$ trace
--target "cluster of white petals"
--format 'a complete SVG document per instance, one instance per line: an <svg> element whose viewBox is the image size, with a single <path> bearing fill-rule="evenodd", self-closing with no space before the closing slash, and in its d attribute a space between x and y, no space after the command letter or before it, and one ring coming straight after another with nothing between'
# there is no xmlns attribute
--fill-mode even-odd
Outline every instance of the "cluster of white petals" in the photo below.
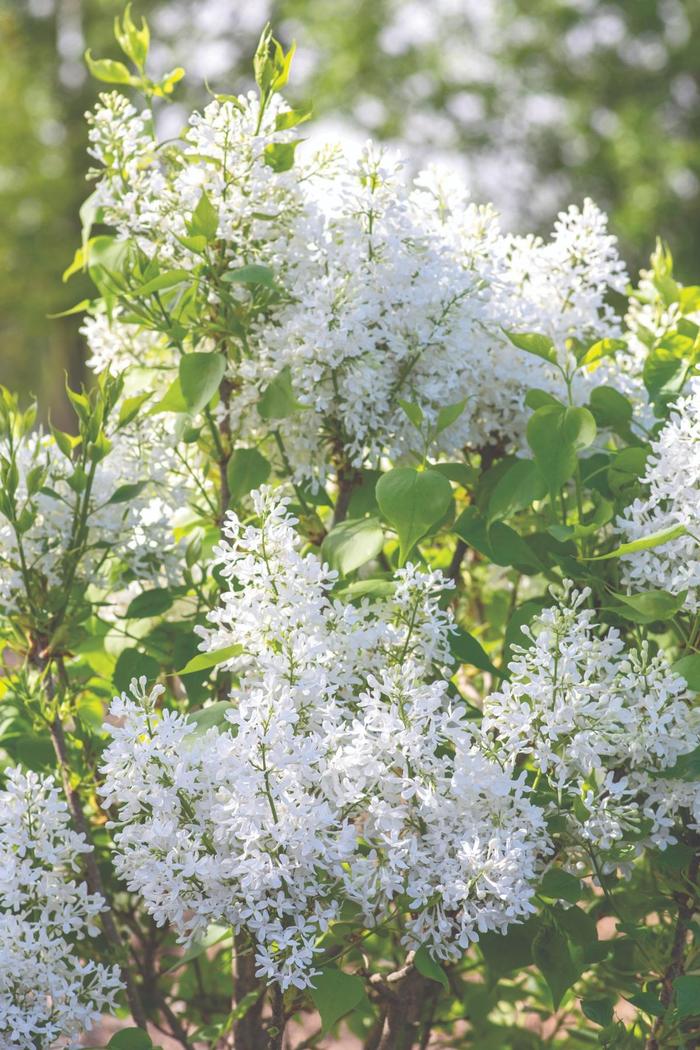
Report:
<svg viewBox="0 0 700 1050"><path fill-rule="evenodd" d="M533 385L565 399L568 379L576 401L584 404L592 387L616 377L637 402L646 400L639 380L627 375L628 362L608 361L581 372L566 345L570 338L585 344L620 335L620 322L608 302L608 293L625 291L626 275L604 214L589 200L560 214L550 240L502 234L493 208L474 206L456 174L429 169L410 182L398 158L369 144L356 157L330 147L313 155L300 147L294 167L281 171L270 165L270 150L291 146L295 132L284 128L284 108L277 97L261 115L254 95L215 101L193 117L180 142L156 149L148 113L140 114L118 94L104 95L91 119L91 154L99 162L96 201L121 240L133 243L162 266L190 269L202 259L191 232L204 193L216 224L216 241L209 252L202 322L191 340L192 348L210 349L221 295L251 306L251 286L229 280L240 266L264 265L273 273L277 295L252 317L244 338L228 333L232 431L247 441L264 435L270 427L256 407L269 382L287 371L300 410L277 422L296 478L322 478L330 463L373 468L383 455L397 456L421 443L399 402L419 403L430 426L443 406L466 400L465 412L435 441L435 451L450 454L495 443L514 450L525 446L525 394ZM154 362L153 382L162 380L168 350L159 332L139 331L115 316L89 318L85 326L96 368L108 369L129 359ZM555 342L560 367L514 348L503 330L543 332ZM171 346L171 375L178 357Z"/></svg>
<svg viewBox="0 0 700 1050"><path fill-rule="evenodd" d="M595 611L587 606L589 590L575 591L568 585L563 598L541 612L529 628L523 628L531 643L527 648L516 646L509 668L510 679L485 700L483 731L492 736L500 752L510 756L512 763L527 755L535 769L545 776L558 801L552 806L563 805L575 841L614 857L616 845L624 843L633 851L645 843L663 845L672 840L680 809L689 810L691 827L700 825L700 792L697 784L664 777L665 772L700 743L700 723L692 710L685 680L671 670L663 654L652 655L646 642L638 650L626 648L616 628L602 632L595 623Z"/></svg>
<svg viewBox="0 0 700 1050"><path fill-rule="evenodd" d="M625 542L644 538L659 531L686 528L687 533L653 548L624 555L623 563L626 580L636 589L663 589L677 595L687 591L686 606L695 613L700 609L700 444L700 382L691 379L688 394L674 404L670 415L657 436L651 443L651 451L642 480L647 490L628 506L616 524Z"/></svg>
<svg viewBox="0 0 700 1050"><path fill-rule="evenodd" d="M68 1040L72 1046L96 1022L102 1012L114 1009L114 997L121 987L119 969L83 959L82 941L98 934L98 918L105 905L100 895L89 893L79 874L81 856L90 849L83 837L70 829L67 807L52 777L45 777L13 767L4 771L5 785L0 792L0 1045L8 1050L49 1050L59 1040Z"/></svg>
<svg viewBox="0 0 700 1050"><path fill-rule="evenodd" d="M76 463L63 453L52 436L34 430L25 436L16 450L18 481L15 497L18 511L19 533L6 517L0 517L0 604L15 606L32 576L41 579L42 591L58 586L70 573L69 566L74 554L81 519L87 532L86 551L78 569L78 578L97 586L106 584L116 559L122 568L143 581L152 582L177 576L181 566L173 531L173 517L178 508L186 506L192 484L181 464L185 454L149 421L145 433L142 425L133 425L110 434L110 450L97 465L87 501L83 487L73 486ZM0 440L0 454L9 452Z"/></svg>
<svg viewBox="0 0 700 1050"><path fill-rule="evenodd" d="M313 553L302 554L285 502L264 490L254 495L259 526L246 525L230 514L216 558L229 586L203 635L207 652L240 645L242 652L221 657L237 682L218 724L187 717L157 708L159 688L147 694L144 680L113 702L113 739L104 756L105 804L116 807L116 868L159 923L169 921L185 938L202 934L210 922L222 922L249 933L254 942L259 975L304 987L313 978L321 934L349 903L371 928L408 908L403 937L408 948L426 944L436 957L453 958L484 930L501 930L531 912L532 884L543 864L547 843L542 814L529 800L523 778L514 777L486 754L480 734L466 719L464 703L448 684L450 619L437 604L445 580L410 566L400 572L393 597L352 605L333 596L334 576Z"/></svg>

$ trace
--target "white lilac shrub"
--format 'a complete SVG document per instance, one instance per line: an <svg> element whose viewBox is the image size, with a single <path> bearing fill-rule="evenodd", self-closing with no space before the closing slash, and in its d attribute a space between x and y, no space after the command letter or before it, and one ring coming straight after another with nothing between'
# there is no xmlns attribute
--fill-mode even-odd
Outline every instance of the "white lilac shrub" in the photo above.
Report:
<svg viewBox="0 0 700 1050"><path fill-rule="evenodd" d="M678 399L673 406L669 417L650 444L650 453L643 476L644 490L624 511L616 523L623 540L634 541L653 533L668 532L671 538L659 549L634 551L624 556L622 565L625 577L634 588L664 588L674 594L683 594L688 607L696 612L700 606L700 538L698 534L698 512L700 508L700 385L695 379L689 383L687 395Z"/></svg>
<svg viewBox="0 0 700 1050"><path fill-rule="evenodd" d="M64 1036L75 1042L105 1012L114 1008L116 994L122 989L119 966L105 966L89 958L89 939L98 935L98 917L105 904L99 894L90 894L81 878L81 855L92 848L70 828L67 806L52 778L10 767L0 797L0 1031L3 1047L50 1046Z"/></svg>
<svg viewBox="0 0 700 1050"><path fill-rule="evenodd" d="M523 776L513 778L486 754L479 733L467 724L464 711L449 698L444 672L432 682L432 666L450 658L446 646L450 623L435 605L440 575L400 569L396 593L378 608L349 606L328 594L334 578L311 553L302 557L285 503L262 491L255 498L260 527L246 527L232 514L223 529L229 540L215 552L226 578L236 580L210 618L217 627L206 635L205 645L242 650L228 665L239 668L239 683L221 725L202 734L185 716L160 715L155 708L162 686L146 695L144 680L114 701L110 713L119 721L103 765L105 802L119 811L115 834L117 870L156 916L190 937L204 932L211 921L247 930L255 938L257 975L304 988L318 972L313 961L320 935L339 914L344 900L354 903L370 927L384 921L398 898L406 893L416 914L403 935L408 949L428 944L438 958L456 958L482 931L499 930L532 911L531 884L549 852L542 816L529 801Z"/></svg>
<svg viewBox="0 0 700 1050"><path fill-rule="evenodd" d="M194 346L228 346L228 375L236 396L227 407L233 430L247 441L259 439L267 426L257 410L261 392L281 374L303 410L279 423L295 478L322 478L332 463L376 467L384 453L395 456L410 450L415 433L399 402L417 403L432 424L445 403L468 402L462 416L440 435L434 450L450 453L494 443L517 449L525 448L525 393L534 385L564 397L571 381L580 404L593 384L610 379L610 363L603 363L594 379L578 367L567 341L589 344L621 335L620 321L606 299L609 291L624 292L628 278L603 214L590 200L559 215L551 241L501 234L495 212L469 204L465 187L431 170L408 182L399 158L370 143L358 157L330 148L307 157L302 146L296 166L288 168L295 141L280 103L262 109L255 95L217 101L193 116L179 148L158 146L148 110L140 113L117 94L105 95L91 118L91 154L99 164L93 205L126 241L174 275L206 266L207 306L195 329L183 326ZM143 319L150 336L98 313L84 327L95 367L108 369L133 358L136 338L139 362L165 359L160 338L163 318L150 313ZM503 331L543 332L557 348L548 362L515 354ZM243 338L219 319L228 312L221 298L248 314L249 329ZM647 396L632 375L622 383L643 404ZM213 244L205 251L202 242L201 223L209 223Z"/></svg>
<svg viewBox="0 0 700 1050"><path fill-rule="evenodd" d="M126 62L87 57L92 73L112 86L88 117L94 191L82 208L83 240L65 277L84 269L95 287L82 324L92 376L85 390L67 390L75 425L37 427L37 408L0 386L0 1049L47 1050L84 1043L98 1015L112 1013L110 1050L145 1050L161 1038L189 1050L313 1050L340 1045L343 1024L364 1049L462 1048L659 1050L695 1046L700 1018L700 763L697 478L699 287L680 285L663 244L632 291L605 215L588 199L560 214L549 239L505 232L493 207L472 202L460 178L436 165L409 179L399 157L371 143L354 153L341 144L313 150L301 138L311 108L283 101L292 56L265 29L254 62L256 92L215 96L174 139L158 140L159 113L184 71L153 79L146 70L150 31L126 10L115 29Z"/></svg>
<svg viewBox="0 0 700 1050"><path fill-rule="evenodd" d="M564 595L523 629L532 647L516 646L509 667L511 679L485 700L483 728L514 761L525 752L531 755L534 768L546 777L557 794L551 804L560 810L566 798L572 837L572 861L577 846L593 845L607 864L606 853L612 850L613 867L621 861L614 848L632 833L634 854L650 843L664 844L673 838L681 808L690 814L690 827L697 830L700 813L700 796L698 783L676 786L664 778L664 773L700 744L700 719L692 709L686 680L671 670L663 654L652 655L646 641L637 649L627 647L615 627L599 636L593 609L585 607L591 591L574 591L567 580Z"/></svg>

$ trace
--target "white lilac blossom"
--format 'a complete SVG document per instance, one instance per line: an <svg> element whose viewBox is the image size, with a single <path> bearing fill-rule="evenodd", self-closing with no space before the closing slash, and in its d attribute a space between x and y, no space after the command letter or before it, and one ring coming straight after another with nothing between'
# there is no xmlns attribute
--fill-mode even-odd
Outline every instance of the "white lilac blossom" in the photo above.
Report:
<svg viewBox="0 0 700 1050"><path fill-rule="evenodd" d="M122 375L126 378L125 390L127 394L142 392L145 381L148 389L164 391L173 379L176 363L172 351L162 333L143 328L136 324L121 321L122 310L117 305L109 315L106 310L96 307L93 313L87 315L80 329L89 350L89 356L86 363L92 372L98 375L106 372L115 376Z"/></svg>
<svg viewBox="0 0 700 1050"><path fill-rule="evenodd" d="M458 696L452 698L448 682L450 618L437 605L445 580L409 566L399 574L395 595L377 604L348 605L333 596L334 574L311 553L302 554L285 502L265 491L253 495L260 526L245 525L230 514L216 558L229 587L203 635L205 651L240 644L242 653L226 661L237 681L224 720L203 732L184 716L156 708L161 689L147 693L145 679L112 703L113 739L104 756L105 802L119 813L114 830L117 870L159 923L169 921L184 938L200 935L212 921L247 931L254 941L258 974L287 985L307 986L315 974L319 940L346 900L355 904L368 926L377 925L408 899L411 912L403 931L407 948L426 943L437 957L452 958L485 930L503 930L531 912L532 885L543 865L547 844L542 814L528 799L524 779L514 778L486 754Z"/></svg>
<svg viewBox="0 0 700 1050"><path fill-rule="evenodd" d="M593 609L587 607L589 590L575 591L568 584L563 597L522 630L532 643L526 648L516 645L509 667L510 679L485 700L483 730L493 738L499 751L515 762L526 755L539 775L544 775L557 797L562 798L575 844L613 856L617 844L665 844L673 841L681 810L690 810L690 827L700 825L700 793L697 785L665 778L664 773L700 743L700 717L692 707L685 680L671 670L663 654L653 655L645 641L639 649L628 649L615 628L604 631L597 626Z"/></svg>
<svg viewBox="0 0 700 1050"><path fill-rule="evenodd" d="M700 433L700 382L691 380L687 395L676 402L667 421L651 444L651 452L641 481L647 490L629 505L617 521L617 527L624 542L637 540L656 532L680 526L688 529L687 533L654 548L625 555L622 560L625 579L635 589L663 589L677 595L687 591L685 606L695 613L700 609Z"/></svg>
<svg viewBox="0 0 700 1050"><path fill-rule="evenodd" d="M140 113L117 92L102 95L94 113L88 115L90 144L89 153L100 165L94 202L103 209L105 221L116 227L121 239L133 241L149 258L156 256L167 267L193 267L200 257L186 242L189 222L204 192L216 212L224 267L234 267L253 262L270 264L283 263L290 230L304 205L299 170L276 172L266 161L266 148L291 142L294 132L276 129L276 119L282 107L279 98L272 99L261 116L259 99L252 93L230 100L213 100L202 113L194 112L178 145L162 150L155 139L149 110Z"/></svg>
<svg viewBox="0 0 700 1050"><path fill-rule="evenodd" d="M276 97L262 115L254 95L215 101L193 117L179 142L156 148L150 118L115 93L103 96L90 121L91 154L99 164L95 200L119 235L165 268L195 268L201 260L187 234L204 194L217 224L216 237L207 250L207 277L199 289L198 322L187 338L191 349L209 349L217 333L216 315L223 294L251 307L253 293L245 283L225 283L232 269L261 263L273 273L277 295L248 317L244 338L232 332L226 342L232 395L228 410L231 432L245 443L264 437L270 424L257 413L258 400L269 383L286 370L300 410L277 422L295 478L316 480L341 467L376 466L382 456L397 457L421 443L398 400L419 403L430 425L444 405L466 400L463 415L442 433L433 451L449 455L495 443L513 451L525 447L525 393L535 385L565 400L568 384L552 365L512 347L504 330L544 332L555 341L562 366L573 371L574 363L564 344L570 337L584 343L621 334L619 321L608 301L608 293L624 291L626 276L604 214L589 200L560 214L550 240L502 235L494 209L472 204L458 175L432 168L411 181L404 176L400 159L368 143L358 158L331 147L313 154L300 147L293 168L279 172L269 165L269 150L290 144L295 133L276 128L284 105ZM160 329L147 334L98 314L85 324L97 366L114 368L141 355L141 366L154 362L154 386L176 366L179 350L164 345ZM640 380L622 363L600 362L595 371L577 373L570 387L577 404L586 402L591 387L614 379L636 401L644 401Z"/></svg>
<svg viewBox="0 0 700 1050"><path fill-rule="evenodd" d="M0 793L0 1045L7 1050L49 1050L60 1040L77 1046L77 1039L96 1022L101 1014L114 1008L114 997L121 988L119 969L84 959L83 942L99 933L99 916L105 905L99 894L90 894L80 876L81 856L90 849L83 837L70 828L67 808L52 777L45 777L13 767L4 771L5 784Z"/></svg>
<svg viewBox="0 0 700 1050"><path fill-rule="evenodd" d="M192 466L184 468L188 450L182 451L163 429L149 421L147 433L139 422L111 434L109 451L96 467L85 514L87 532L86 549L76 577L97 586L106 582L116 559L131 574L148 583L173 577L181 570L173 528L173 515L187 504L192 491ZM76 465L60 449L52 436L36 431L25 435L16 451L19 484L15 493L18 516L23 521L20 538L8 519L0 517L0 602L15 606L29 579L40 578L42 589L57 587L65 577L74 549L74 526L86 498L83 488L76 491L69 482ZM128 498L117 495L121 488ZM8 451L0 443L0 453Z"/></svg>
<svg viewBox="0 0 700 1050"><path fill-rule="evenodd" d="M298 475L321 474L329 457L343 458L354 466L375 466L383 453L396 457L416 446L418 438L398 399L420 404L429 425L444 405L464 400L467 406L458 420L440 436L436 449L447 454L499 442L510 448L525 448L525 392L534 385L566 399L566 384L559 369L512 347L502 329L544 332L556 342L561 366L574 373L576 363L564 344L571 337L585 343L620 335L620 322L607 302L609 291L623 291L627 276L602 212L588 199L581 210L573 207L559 217L551 241L501 236L494 211L467 203L465 188L457 194L453 181L431 172L419 176L413 187L402 176L399 162L369 145L356 163L343 157L335 179L323 185L324 237L306 261L303 298L296 298L262 323L258 354L241 362L241 373L253 387L288 367L298 401L306 408L282 422L280 428ZM578 403L585 403L591 388L617 375L616 366L608 362L575 375L571 389ZM637 400L644 400L640 382L623 374L620 385ZM255 397L246 391L232 410L239 425L246 425L240 414Z"/></svg>

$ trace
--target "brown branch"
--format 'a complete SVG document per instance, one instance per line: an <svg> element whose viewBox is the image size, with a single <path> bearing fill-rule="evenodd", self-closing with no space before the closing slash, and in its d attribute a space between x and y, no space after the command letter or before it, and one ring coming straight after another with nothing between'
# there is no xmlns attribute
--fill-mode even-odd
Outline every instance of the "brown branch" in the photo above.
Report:
<svg viewBox="0 0 700 1050"><path fill-rule="evenodd" d="M268 1050L283 1050L286 1022L283 993L277 984L271 988L272 1015L268 1028ZM258 1043L254 1050L262 1050L262 1044ZM237 1044L235 1050L239 1050Z"/></svg>
<svg viewBox="0 0 700 1050"><path fill-rule="evenodd" d="M335 504L333 519L333 526L346 520L349 506L353 491L362 478L361 473L356 469L348 465L344 460L337 461L336 474L338 492Z"/></svg>
<svg viewBox="0 0 700 1050"><path fill-rule="evenodd" d="M700 853L697 849L688 871L688 882L691 888L688 892L681 892L673 894L678 906L678 911L671 950L669 964L664 973L659 997L665 1008L663 1015L655 1019L644 1050L662 1050L661 1038L667 1014L673 999L675 980L684 973L686 963L685 954L690 926L697 909L698 899L695 891L700 870Z"/></svg>
<svg viewBox="0 0 700 1050"><path fill-rule="evenodd" d="M414 953L410 952L403 967L387 976L373 975L370 979L370 984L387 1000L384 1013L383 1024L377 1050L410 1050L419 1037L424 1003L430 989L431 982L417 971L413 963Z"/></svg>
<svg viewBox="0 0 700 1050"><path fill-rule="evenodd" d="M264 1044L265 1038L262 1017L264 1001L264 986L255 973L255 961L254 948L246 934L240 933L234 936L233 971L233 989L232 1010L236 1010L247 996L259 988L260 996L248 1009L245 1014L233 1023L233 1045L236 1050L259 1050Z"/></svg>

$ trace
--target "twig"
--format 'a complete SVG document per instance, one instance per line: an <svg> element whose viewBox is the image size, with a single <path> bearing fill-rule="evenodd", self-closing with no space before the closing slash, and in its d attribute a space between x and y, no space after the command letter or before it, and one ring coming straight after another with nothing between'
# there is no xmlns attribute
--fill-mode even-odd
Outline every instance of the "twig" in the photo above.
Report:
<svg viewBox="0 0 700 1050"><path fill-rule="evenodd" d="M662 1016L655 1019L645 1050L662 1050L661 1036L673 997L675 980L685 972L685 953L690 926L697 908L697 897L695 891L700 870L700 852L696 851L688 871L688 879L691 889L685 893L681 892L673 895L678 905L678 912L671 951L669 964L663 975L662 986L659 997L665 1008Z"/></svg>

